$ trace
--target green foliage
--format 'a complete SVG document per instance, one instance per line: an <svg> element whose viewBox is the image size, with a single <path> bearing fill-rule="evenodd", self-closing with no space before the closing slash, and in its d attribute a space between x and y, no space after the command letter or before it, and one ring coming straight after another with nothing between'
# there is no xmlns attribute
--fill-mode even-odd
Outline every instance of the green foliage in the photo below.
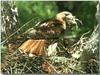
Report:
<svg viewBox="0 0 100 75"><path fill-rule="evenodd" d="M95 16L96 10L96 4L98 3L94 2L85 2L81 3L81 4L79 8L81 12L77 11L77 15L79 15L81 20L82 20L84 25L84 29L87 30L91 29L95 24L96 26L96 20Z"/></svg>
<svg viewBox="0 0 100 75"><path fill-rule="evenodd" d="M18 8L19 13L19 17L22 23L23 24L30 20L31 18L40 17L42 19L47 19L52 17L58 12L57 7L55 2L40 2L36 1L38 2L32 1L27 2L23 1L25 2L18 2L20 1L16 2L16 4Z"/></svg>
<svg viewBox="0 0 100 75"><path fill-rule="evenodd" d="M1 51L1 58L2 56L1 62L3 60L4 56L6 56L8 52L8 50L6 46L0 45Z"/></svg>

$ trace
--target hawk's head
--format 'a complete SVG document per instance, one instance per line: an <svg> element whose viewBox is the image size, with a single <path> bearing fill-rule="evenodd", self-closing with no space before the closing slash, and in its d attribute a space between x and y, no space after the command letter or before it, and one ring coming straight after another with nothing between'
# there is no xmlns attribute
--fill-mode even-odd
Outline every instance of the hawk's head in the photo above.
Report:
<svg viewBox="0 0 100 75"><path fill-rule="evenodd" d="M73 16L70 12L64 11L60 13L59 12L56 16L56 18L62 25L63 29L66 29L66 27L72 25L73 24L77 24L76 20L77 21L81 22L80 23L82 22L78 19L74 17L76 16Z"/></svg>

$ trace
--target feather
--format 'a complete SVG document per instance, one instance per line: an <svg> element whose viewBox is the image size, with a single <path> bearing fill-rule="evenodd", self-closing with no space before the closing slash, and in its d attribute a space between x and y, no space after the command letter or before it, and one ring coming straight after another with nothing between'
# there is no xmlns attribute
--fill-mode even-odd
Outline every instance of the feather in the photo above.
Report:
<svg viewBox="0 0 100 75"><path fill-rule="evenodd" d="M47 49L47 56L53 56L57 54L57 49L56 51L57 45L57 43L56 43L49 45Z"/></svg>
<svg viewBox="0 0 100 75"><path fill-rule="evenodd" d="M30 46L33 42L33 39L30 39L26 41L19 47L19 51L22 53L24 53L24 50L27 50L28 46L29 48Z"/></svg>
<svg viewBox="0 0 100 75"><path fill-rule="evenodd" d="M29 39L23 43L19 48L19 49L21 52L22 53L29 53L31 55L42 55L44 52L45 40L37 40Z"/></svg>

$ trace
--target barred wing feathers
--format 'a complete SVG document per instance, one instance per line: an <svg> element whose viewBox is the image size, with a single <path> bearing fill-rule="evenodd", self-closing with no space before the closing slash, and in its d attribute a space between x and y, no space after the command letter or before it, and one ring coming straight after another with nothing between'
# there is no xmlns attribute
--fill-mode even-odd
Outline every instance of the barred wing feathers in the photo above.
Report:
<svg viewBox="0 0 100 75"><path fill-rule="evenodd" d="M19 48L20 52L22 53L26 53L36 55L43 55L44 51L45 40L37 40L29 39L23 43Z"/></svg>

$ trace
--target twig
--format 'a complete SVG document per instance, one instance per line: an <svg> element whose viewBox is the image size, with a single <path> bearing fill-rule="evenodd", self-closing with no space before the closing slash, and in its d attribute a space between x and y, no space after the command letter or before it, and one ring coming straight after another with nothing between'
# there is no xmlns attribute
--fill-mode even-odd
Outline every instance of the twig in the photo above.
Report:
<svg viewBox="0 0 100 75"><path fill-rule="evenodd" d="M27 66L25 66L27 69L33 73L32 69L31 71Z"/></svg>
<svg viewBox="0 0 100 75"><path fill-rule="evenodd" d="M86 72L79 70L75 68L69 67L70 68L77 71L82 73L86 73Z"/></svg>
<svg viewBox="0 0 100 75"><path fill-rule="evenodd" d="M79 41L72 46L73 47L77 45L81 42L82 44L82 40L86 38L83 38L84 36L90 33L90 31L89 31L85 33L81 36Z"/></svg>
<svg viewBox="0 0 100 75"><path fill-rule="evenodd" d="M83 37L91 32L91 30L87 32L82 35L81 38L83 38Z"/></svg>
<svg viewBox="0 0 100 75"><path fill-rule="evenodd" d="M4 70L6 70L7 74L11 74L10 73L5 67Z"/></svg>
<svg viewBox="0 0 100 75"><path fill-rule="evenodd" d="M52 64L50 64L47 60L46 62L50 65L48 66L52 67L55 72L58 73Z"/></svg>
<svg viewBox="0 0 100 75"><path fill-rule="evenodd" d="M13 68L16 68L17 64L17 62L16 62Z"/></svg>
<svg viewBox="0 0 100 75"><path fill-rule="evenodd" d="M60 43L60 44L66 51L66 48Z"/></svg>
<svg viewBox="0 0 100 75"><path fill-rule="evenodd" d="M57 72L53 65L51 65L43 56L43 60L49 64L49 66L53 68L53 69L57 74Z"/></svg>
<svg viewBox="0 0 100 75"><path fill-rule="evenodd" d="M15 73L17 73L16 70L17 62L16 62L13 68L14 70L15 68Z"/></svg>
<svg viewBox="0 0 100 75"><path fill-rule="evenodd" d="M11 75L13 73L12 68L10 65L10 69Z"/></svg>
<svg viewBox="0 0 100 75"><path fill-rule="evenodd" d="M21 69L21 74L25 68L27 64L27 61L24 65L22 71Z"/></svg>
<svg viewBox="0 0 100 75"><path fill-rule="evenodd" d="M93 35L99 27L99 23L94 30L92 34Z"/></svg>

